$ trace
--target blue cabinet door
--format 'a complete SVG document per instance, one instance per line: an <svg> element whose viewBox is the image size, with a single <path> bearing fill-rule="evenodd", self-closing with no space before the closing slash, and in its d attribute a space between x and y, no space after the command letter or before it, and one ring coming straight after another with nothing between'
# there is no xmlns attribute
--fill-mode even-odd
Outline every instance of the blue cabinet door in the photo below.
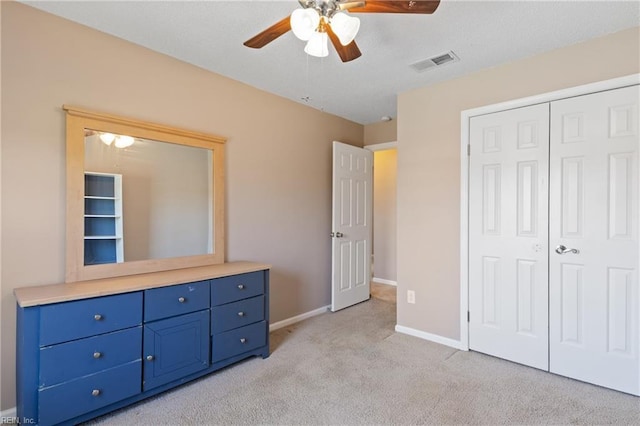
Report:
<svg viewBox="0 0 640 426"><path fill-rule="evenodd" d="M202 311L144 324L144 331L143 358L144 368L143 375L144 379L143 390L147 390L182 378L188 375L207 368L209 364L209 310Z"/></svg>

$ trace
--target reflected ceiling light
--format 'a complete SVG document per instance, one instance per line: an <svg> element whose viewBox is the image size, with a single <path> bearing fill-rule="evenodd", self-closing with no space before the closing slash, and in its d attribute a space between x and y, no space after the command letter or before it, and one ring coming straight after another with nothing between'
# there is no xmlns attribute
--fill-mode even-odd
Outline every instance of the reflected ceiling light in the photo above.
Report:
<svg viewBox="0 0 640 426"><path fill-rule="evenodd" d="M330 24L332 29L338 38L341 44L345 46L352 42L357 34L360 26L360 20L356 17L350 16L342 12L338 12L333 15Z"/></svg>
<svg viewBox="0 0 640 426"><path fill-rule="evenodd" d="M111 145L115 139L116 136L114 134L110 133L100 133L99 137L102 142L107 145Z"/></svg>
<svg viewBox="0 0 640 426"><path fill-rule="evenodd" d="M115 138L115 146L119 148L125 148L130 146L133 145L134 141L134 137L123 135L121 135Z"/></svg>
<svg viewBox="0 0 640 426"><path fill-rule="evenodd" d="M118 135L106 132L96 132L99 136L99 138L105 145L110 146L114 141L117 148L125 148L130 146L134 144L135 140L133 137L125 135Z"/></svg>

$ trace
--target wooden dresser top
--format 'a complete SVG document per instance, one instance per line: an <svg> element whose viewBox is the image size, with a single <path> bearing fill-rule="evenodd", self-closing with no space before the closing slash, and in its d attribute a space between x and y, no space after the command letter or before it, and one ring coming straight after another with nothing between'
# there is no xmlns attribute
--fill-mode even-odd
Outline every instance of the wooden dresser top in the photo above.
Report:
<svg viewBox="0 0 640 426"><path fill-rule="evenodd" d="M22 307L28 307L124 293L197 281L228 276L257 271L271 269L271 265L253 262L241 262L233 262L216 265L179 269L86 281L17 288L13 290L18 303Z"/></svg>

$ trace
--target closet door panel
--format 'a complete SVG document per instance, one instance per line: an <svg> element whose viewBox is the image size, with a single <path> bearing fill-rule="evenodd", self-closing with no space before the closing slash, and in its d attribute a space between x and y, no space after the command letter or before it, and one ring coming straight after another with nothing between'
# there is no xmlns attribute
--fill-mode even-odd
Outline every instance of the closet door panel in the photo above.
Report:
<svg viewBox="0 0 640 426"><path fill-rule="evenodd" d="M548 284L547 280L548 246L547 240L548 202L549 104L543 104L472 118L470 129L471 153L470 161L469 264L469 303L470 309L469 340L471 349L541 369L548 369Z"/></svg>
<svg viewBox="0 0 640 426"><path fill-rule="evenodd" d="M637 395L640 391L639 349L638 236L638 196L639 192L638 159L638 85L554 102L551 106L550 205L549 229L550 243L549 267L550 290L550 370L556 373Z"/></svg>

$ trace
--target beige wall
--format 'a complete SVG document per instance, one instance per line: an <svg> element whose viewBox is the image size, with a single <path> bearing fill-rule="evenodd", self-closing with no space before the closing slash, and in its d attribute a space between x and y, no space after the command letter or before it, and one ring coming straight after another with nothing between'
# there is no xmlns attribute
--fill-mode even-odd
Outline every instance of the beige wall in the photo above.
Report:
<svg viewBox="0 0 640 426"><path fill-rule="evenodd" d="M397 248L397 167L397 149L374 151L373 218L373 233L374 277L391 281L396 281L397 260L396 256Z"/></svg>
<svg viewBox="0 0 640 426"><path fill-rule="evenodd" d="M12 374L14 369L8 369L9 373L3 373L4 369L3 358L3 345L2 343L4 335L2 332L3 304L4 293L2 290L2 283L1 279L2 273L2 204L1 190L2 186L2 133L2 102L0 102L0 412L6 407L2 404L4 392L3 391L3 378L4 374ZM3 27L2 12L3 8L0 2L0 46L1 48ZM3 63L2 56L0 53L0 83L2 80L2 65ZM9 388L8 392L13 395L13 389ZM2 89L0 86L0 94ZM13 396L8 397L13 399Z"/></svg>
<svg viewBox="0 0 640 426"><path fill-rule="evenodd" d="M64 278L65 216L65 125L62 103L171 125L227 137L227 260L254 260L272 264L271 287L271 321L275 322L330 304L330 248L331 178L331 148L333 139L362 146L363 126L267 93L110 36L16 3L0 1L2 10L2 211L2 269L0 278L2 350L1 410L15 406L15 300L12 293L14 287L61 282Z"/></svg>
<svg viewBox="0 0 640 426"><path fill-rule="evenodd" d="M364 126L364 146L381 143L392 142L397 140L397 120L393 120L385 122L384 121L368 124Z"/></svg>
<svg viewBox="0 0 640 426"><path fill-rule="evenodd" d="M398 325L456 340L459 338L460 199L460 115L463 110L640 72L640 33L638 27L489 69L460 78L401 94L398 103ZM410 289L416 291L416 304L407 304L405 293Z"/></svg>

